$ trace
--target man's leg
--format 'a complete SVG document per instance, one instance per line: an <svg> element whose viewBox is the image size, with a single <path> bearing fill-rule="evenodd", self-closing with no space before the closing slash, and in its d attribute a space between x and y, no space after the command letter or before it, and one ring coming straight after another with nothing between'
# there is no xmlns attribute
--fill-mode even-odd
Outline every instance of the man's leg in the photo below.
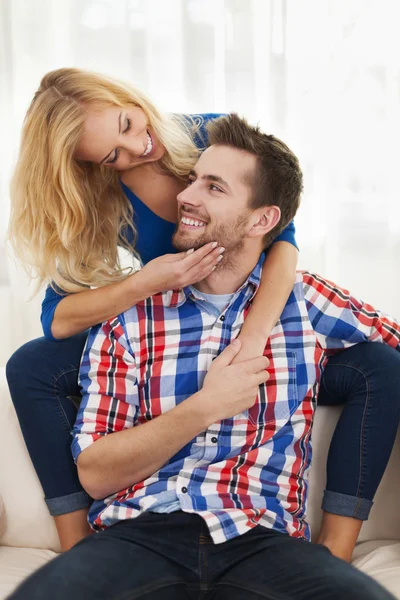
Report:
<svg viewBox="0 0 400 600"><path fill-rule="evenodd" d="M121 522L100 533L87 537L67 552L53 560L31 576L10 596L8 600L94 600L135 599L152 600L188 600L199 586L196 580L198 558L196 528L200 530L200 524L194 519L184 527L177 523L178 527L174 527L175 518L171 515L146 514L139 518Z"/></svg>
<svg viewBox="0 0 400 600"><path fill-rule="evenodd" d="M214 582L214 590L209 599L214 600L390 600L394 600L393 596L375 581L345 562L333 556L328 549L323 546L292 538L285 534L270 532L258 526L253 531L226 543L210 548L209 563L218 565L221 576L216 575Z"/></svg>

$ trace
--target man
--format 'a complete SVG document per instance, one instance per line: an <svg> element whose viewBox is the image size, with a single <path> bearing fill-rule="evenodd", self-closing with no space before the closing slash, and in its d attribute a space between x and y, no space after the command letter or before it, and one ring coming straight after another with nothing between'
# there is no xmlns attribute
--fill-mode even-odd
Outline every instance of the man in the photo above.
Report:
<svg viewBox="0 0 400 600"><path fill-rule="evenodd" d="M225 249L225 256L213 273L195 286L155 295L114 319L92 329L82 361L80 378L84 394L74 431L73 451L82 484L95 500L88 517L94 530L100 531L41 569L19 588L11 598L68 599L167 599L200 598L229 599L391 599L391 595L369 578L333 556L324 547L310 543L305 513L311 430L316 393L327 354L362 341L380 341L400 349L400 326L320 277L299 273L292 293L261 358L231 365L238 348L237 336L259 285L265 247L295 216L302 188L302 175L296 158L284 144L232 115L215 121L209 128L210 144L191 174L188 187L178 196L180 219L173 241L178 250L191 250L216 239Z"/></svg>

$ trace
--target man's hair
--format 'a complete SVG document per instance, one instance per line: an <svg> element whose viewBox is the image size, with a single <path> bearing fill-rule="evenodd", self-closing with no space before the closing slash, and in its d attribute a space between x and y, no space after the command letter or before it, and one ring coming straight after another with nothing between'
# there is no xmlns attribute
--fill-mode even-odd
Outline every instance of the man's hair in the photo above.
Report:
<svg viewBox="0 0 400 600"><path fill-rule="evenodd" d="M303 175L297 158L284 142L272 135L268 135L261 132L258 126L251 126L244 118L240 118L236 113L231 114L211 121L207 126L209 145L228 146L251 153L257 158L257 166L249 181L252 191L249 207L254 210L264 206L276 205L281 209L281 218L278 224L264 236L264 248L268 247L276 236L292 221L298 209L303 186Z"/></svg>

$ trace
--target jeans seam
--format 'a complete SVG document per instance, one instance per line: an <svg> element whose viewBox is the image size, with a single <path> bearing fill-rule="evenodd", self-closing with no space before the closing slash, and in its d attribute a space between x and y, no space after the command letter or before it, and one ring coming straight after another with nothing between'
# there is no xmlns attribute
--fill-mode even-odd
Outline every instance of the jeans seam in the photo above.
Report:
<svg viewBox="0 0 400 600"><path fill-rule="evenodd" d="M332 366L333 368L337 366L351 369L355 371L363 377L365 383L366 391L366 398L360 430L360 462L359 477L357 486L356 497L361 500L365 500L361 496L361 481L363 476L364 460L364 433L366 417L366 414L368 411L370 403L370 390L369 386L368 379L361 370L357 367L344 363L338 363ZM328 394L332 397L334 397L334 394L332 394L324 383L323 384L325 389ZM354 518L357 518L357 515L360 509L360 504L355 509L355 513ZM326 368L328 368L328 364Z"/></svg>
<svg viewBox="0 0 400 600"><path fill-rule="evenodd" d="M144 594L148 595L150 592L154 592L162 589L178 585L185 585L185 581L172 581L152 586L151 585L146 588L141 588L140 590L134 589L129 590L125 590L116 596L113 596L111 600L131 600L140 599Z"/></svg>
<svg viewBox="0 0 400 600"><path fill-rule="evenodd" d="M257 590L253 588L247 588L235 582L223 581L225 582L217 582L213 589L213 593L218 586L229 586L239 590L247 591L251 591L251 593L258 595L262 598L264 598L267 600L286 600L289 596L279 594L275 594L275 592L268 591L268 592Z"/></svg>
<svg viewBox="0 0 400 600"><path fill-rule="evenodd" d="M78 372L78 368L74 367L61 373L54 377L53 384L53 391L54 395L57 400L59 410L63 417L64 422L67 426L68 431L70 432L74 425L70 423L66 413L62 405L60 397L57 390L57 384L61 377L73 372Z"/></svg>
<svg viewBox="0 0 400 600"><path fill-rule="evenodd" d="M203 544L201 540L202 534L200 534L198 544L198 559L199 579L200 587L207 585L207 566L205 553L206 551L205 544Z"/></svg>
<svg viewBox="0 0 400 600"><path fill-rule="evenodd" d="M365 430L366 415L369 409L370 401L370 389L368 379L359 369L355 369L360 373L364 379L366 386L366 400L364 408L361 426L360 435L360 473L356 496L361 499L361 486L363 474L364 466ZM358 504L355 513L356 517L360 509L360 504Z"/></svg>

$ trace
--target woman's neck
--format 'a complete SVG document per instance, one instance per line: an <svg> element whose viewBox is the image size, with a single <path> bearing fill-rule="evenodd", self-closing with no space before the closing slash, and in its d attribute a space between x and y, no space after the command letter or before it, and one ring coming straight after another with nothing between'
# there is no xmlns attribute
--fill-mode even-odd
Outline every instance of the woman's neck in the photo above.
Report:
<svg viewBox="0 0 400 600"><path fill-rule="evenodd" d="M163 219L172 223L177 223L177 195L186 187L186 183L178 178L154 166L157 163L148 163L123 172L119 175L121 180L150 210Z"/></svg>
<svg viewBox="0 0 400 600"><path fill-rule="evenodd" d="M145 164L136 166L130 169L124 170L119 173L120 180L128 187L133 191L133 189L138 182L139 184L143 180L148 181L151 179L161 175L166 175L161 170L157 163L145 163Z"/></svg>

